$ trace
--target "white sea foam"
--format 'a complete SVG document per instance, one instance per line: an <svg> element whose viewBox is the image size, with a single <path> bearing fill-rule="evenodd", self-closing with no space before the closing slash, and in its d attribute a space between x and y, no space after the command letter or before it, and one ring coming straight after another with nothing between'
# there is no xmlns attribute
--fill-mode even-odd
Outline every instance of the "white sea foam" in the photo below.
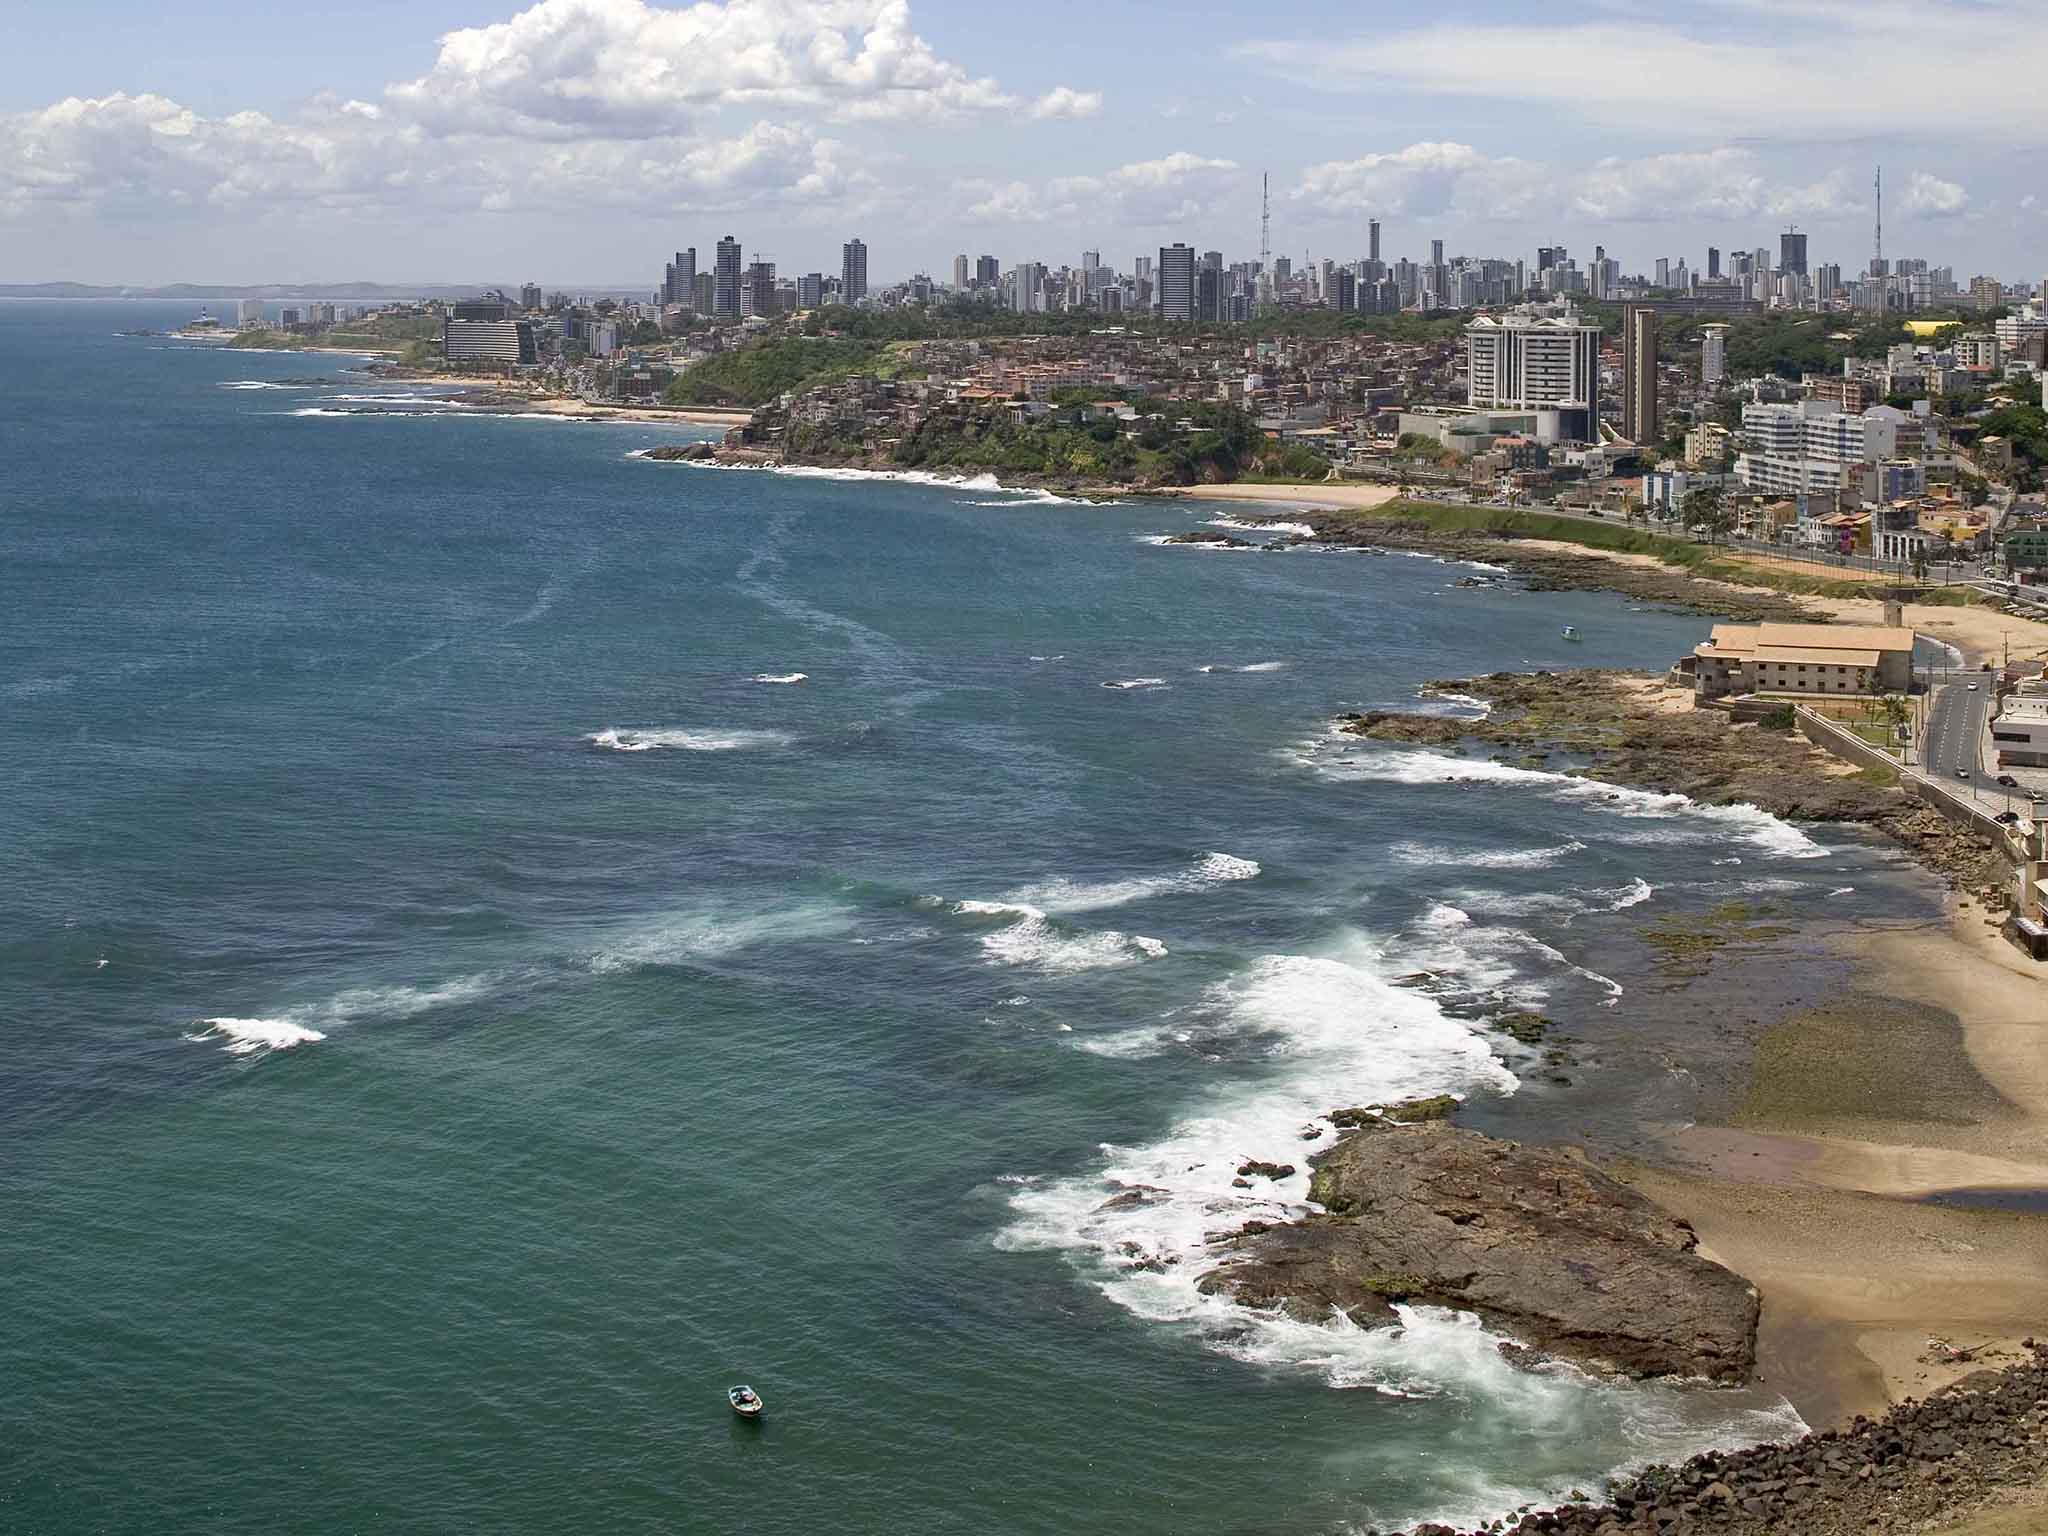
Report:
<svg viewBox="0 0 2048 1536"><path fill-rule="evenodd" d="M1727 835L1737 836L1778 858L1827 858L1829 851L1795 827L1758 808L1744 804L1710 806L1697 803L1685 795L1632 789L1586 778L1420 749L1329 752L1327 742L1316 742L1301 755L1313 770L1329 778L1419 785L1443 782L1482 783L1531 787L1558 799L1592 804L1606 812L1626 818L1670 820L1676 824L1657 837L1616 838L1620 841L1700 841Z"/></svg>
<svg viewBox="0 0 2048 1536"><path fill-rule="evenodd" d="M987 963L1030 968L1053 975L1122 967L1167 956L1167 947L1158 939L1111 930L1078 931L1056 923L1043 909L1026 902L962 900L951 907L957 916L999 919L1000 925L982 935L981 944Z"/></svg>
<svg viewBox="0 0 2048 1536"><path fill-rule="evenodd" d="M1005 898L1006 902L1058 913L1071 913L1098 910L1164 895L1196 893L1223 885L1256 878L1262 872L1259 863L1229 854L1210 852L1183 871L1165 875L1134 877L1126 880L1091 883L1058 879L1022 888Z"/></svg>
<svg viewBox="0 0 2048 1536"><path fill-rule="evenodd" d="M757 730L731 730L664 728L618 728L614 726L584 738L597 747L615 751L636 753L660 749L713 752L769 748L789 745L794 738L784 732Z"/></svg>
<svg viewBox="0 0 2048 1536"><path fill-rule="evenodd" d="M232 391L303 390L308 386L260 380L234 380L221 382L218 387Z"/></svg>
<svg viewBox="0 0 2048 1536"><path fill-rule="evenodd" d="M1388 851L1398 862L1425 867L1444 866L1489 869L1531 869L1548 867L1586 848L1586 844L1574 839L1560 845L1518 850L1467 851L1414 842L1403 842L1392 845Z"/></svg>
<svg viewBox="0 0 2048 1536"><path fill-rule="evenodd" d="M323 1033L285 1019L217 1017L198 1021L201 1029L184 1037L192 1041L219 1039L224 1050L236 1055L265 1055L271 1052L325 1039Z"/></svg>
<svg viewBox="0 0 2048 1536"><path fill-rule="evenodd" d="M1303 1126L1320 1124L1333 1106L1392 1101L1437 1092L1512 1091L1517 1082L1477 1033L1446 1017L1429 997L1389 985L1363 946L1353 945L1327 956L1269 954L1206 992L1200 1004L1162 1028L1088 1039L1081 1048L1094 1054L1131 1056L1207 1040L1236 1063L1162 1139L1137 1146L1103 1146L1104 1166L1096 1173L1049 1181L1011 1195L1012 1219L995 1240L1004 1249L1058 1249L1080 1258L1108 1297L1142 1317L1216 1326L1211 1342L1218 1346L1262 1324L1252 1313L1216 1310L1193 1284L1209 1262L1208 1240L1256 1216L1284 1219L1305 1211L1308 1189ZM1235 1186L1236 1168L1248 1158L1293 1163L1298 1172L1281 1180ZM1134 1193L1139 1197L1111 1208L1104 1202Z"/></svg>
<svg viewBox="0 0 2048 1536"><path fill-rule="evenodd" d="M758 674L753 677L752 681L758 684L785 685L801 684L808 680L808 675L800 671L786 674Z"/></svg>
<svg viewBox="0 0 2048 1536"><path fill-rule="evenodd" d="M847 910L833 903L813 903L763 911L743 910L713 905L688 908L619 927L595 942L583 956L583 964L593 973L604 975L688 965L718 959L757 946L808 942L840 938L853 921Z"/></svg>
<svg viewBox="0 0 2048 1536"><path fill-rule="evenodd" d="M184 1037L189 1040L220 1039L225 1050L237 1055L260 1055L326 1039L326 1030L370 1018L407 1019L437 1008L474 1001L490 993L497 982L489 975L473 975L430 986L403 985L346 989L321 1002L298 1006L271 1017L244 1018L213 1017L200 1020L201 1029Z"/></svg>
<svg viewBox="0 0 2048 1536"><path fill-rule="evenodd" d="M1156 677L1136 678L1103 682L1100 686L1107 689L1123 691L1134 690L1162 689L1170 686L1165 679Z"/></svg>
<svg viewBox="0 0 2048 1536"><path fill-rule="evenodd" d="M1305 538L1314 537L1315 529L1306 523L1282 521L1262 522L1224 516L1208 519L1208 525L1221 527L1238 531L1253 531L1283 533Z"/></svg>
<svg viewBox="0 0 2048 1536"><path fill-rule="evenodd" d="M1595 892L1596 895L1609 898L1608 911L1622 911L1652 899L1656 888L1640 877L1636 877L1626 886L1610 891Z"/></svg>

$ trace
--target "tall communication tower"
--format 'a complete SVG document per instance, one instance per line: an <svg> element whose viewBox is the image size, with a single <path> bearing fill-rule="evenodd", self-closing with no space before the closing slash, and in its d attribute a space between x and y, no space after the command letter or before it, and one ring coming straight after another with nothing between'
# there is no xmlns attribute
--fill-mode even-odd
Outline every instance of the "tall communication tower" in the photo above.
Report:
<svg viewBox="0 0 2048 1536"><path fill-rule="evenodd" d="M1881 164L1876 167L1875 186L1875 210L1874 251L1871 275L1876 276L1883 274L1884 266L1882 251L1882 170Z"/></svg>
<svg viewBox="0 0 2048 1536"><path fill-rule="evenodd" d="M1267 296L1271 296L1272 286L1270 242L1270 214L1269 173L1262 173L1262 201L1260 251L1260 283Z"/></svg>

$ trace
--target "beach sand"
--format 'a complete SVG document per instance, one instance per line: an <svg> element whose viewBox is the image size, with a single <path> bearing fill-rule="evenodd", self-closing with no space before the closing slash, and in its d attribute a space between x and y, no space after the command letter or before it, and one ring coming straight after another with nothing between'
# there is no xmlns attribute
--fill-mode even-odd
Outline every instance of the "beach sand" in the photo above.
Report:
<svg viewBox="0 0 2048 1536"><path fill-rule="evenodd" d="M1962 1375L2017 1355L2020 1339L2048 1331L2048 1216L2035 1212L1919 1204L1926 1195L1957 1189L2048 1190L2048 971L2000 940L1976 908L1959 906L1950 924L1859 934L1841 941L1862 969L1855 991L1770 1029L1759 1045L1751 1084L1726 1125L1688 1127L1672 1135L1682 1169L1628 1167L1623 1177L1694 1224L1703 1249L1756 1284L1764 1300L1759 1369L1816 1426L1929 1392ZM1962 1360L1931 1340L1968 1350Z"/></svg>
<svg viewBox="0 0 2048 1536"><path fill-rule="evenodd" d="M1215 485L1200 485L1187 488L1184 494L1191 498L1301 507L1305 506L1345 510L1370 510L1400 498L1398 487L1341 483L1303 482L1283 484L1268 483Z"/></svg>
<svg viewBox="0 0 2048 1536"><path fill-rule="evenodd" d="M1909 604L1904 605L1903 620L1908 627L1956 646L1970 666L2014 660L2048 659L2048 622L1999 612L1993 608ZM1844 623L1882 624L1884 605L1880 600L1800 596L1798 600ZM1664 570L1674 569L1654 556L1598 549L1568 542L1532 539L1515 541L1516 546L1577 555ZM1725 582L1704 582L1741 591L1764 592L1772 589ZM1817 567L1820 573L1840 579L1846 573L1831 567Z"/></svg>

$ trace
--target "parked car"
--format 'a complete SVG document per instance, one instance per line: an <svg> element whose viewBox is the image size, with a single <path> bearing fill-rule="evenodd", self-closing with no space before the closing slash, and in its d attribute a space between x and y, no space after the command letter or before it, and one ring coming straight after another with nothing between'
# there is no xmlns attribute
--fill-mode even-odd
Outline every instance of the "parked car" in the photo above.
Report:
<svg viewBox="0 0 2048 1536"><path fill-rule="evenodd" d="M1958 779L1967 780L1971 778L1971 773L1968 767L1959 767L1955 769L1955 775Z"/></svg>
<svg viewBox="0 0 2048 1536"><path fill-rule="evenodd" d="M2007 774L1997 775L1996 781L1998 785L2009 788L2016 788L2020 785L2014 776Z"/></svg>

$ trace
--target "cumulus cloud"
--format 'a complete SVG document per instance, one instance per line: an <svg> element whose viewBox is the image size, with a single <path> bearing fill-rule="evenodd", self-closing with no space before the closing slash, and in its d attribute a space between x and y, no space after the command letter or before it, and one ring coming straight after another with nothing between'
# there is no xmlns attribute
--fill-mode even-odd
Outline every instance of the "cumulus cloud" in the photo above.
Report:
<svg viewBox="0 0 2048 1536"><path fill-rule="evenodd" d="M1065 119L1077 120L1094 116L1100 111L1103 97L1100 92L1082 92L1061 85L1040 97L1030 107L1029 116L1042 120Z"/></svg>
<svg viewBox="0 0 2048 1536"><path fill-rule="evenodd" d="M1042 183L966 181L955 189L971 200L968 213L977 219L1009 223L1081 222L1139 227L1187 222L1208 213L1219 196L1239 179L1237 162L1178 152L1153 160L1129 163L1099 175L1056 178Z"/></svg>
<svg viewBox="0 0 2048 1536"><path fill-rule="evenodd" d="M1422 142L1397 150L1308 167L1289 194L1291 200L1328 215L1451 216L1466 220L1520 220L1560 210L1590 221L1608 223L1775 216L1826 216L1857 211L1854 186L1846 172L1835 171L1807 184L1790 184L1772 178L1755 152L1741 147L1602 160L1581 170L1513 156L1494 156L1459 142Z"/></svg>
<svg viewBox="0 0 2048 1536"><path fill-rule="evenodd" d="M905 0L709 0L673 9L633 0L541 0L503 22L446 33L428 73L386 87L379 101L318 97L288 115L241 112L211 118L156 93L66 99L39 110L0 115L0 217L42 210L356 207L431 197L441 210L568 202L659 209L720 208L810 199L820 207L875 190L858 157L815 125L1010 110L1041 119L1086 117L1100 109L1101 95L1061 85L1028 102L940 57L913 29Z"/></svg>
<svg viewBox="0 0 2048 1536"><path fill-rule="evenodd" d="M391 101L441 130L555 138L599 131L617 137L658 136L686 128L699 114L728 106L806 108L848 118L895 119L1013 108L1018 102L991 78L977 77L939 55L913 30L906 0L710 0L674 10L635 0L542 0L501 23L448 32L427 75L388 87ZM1087 96L1061 87L1040 100L1079 103Z"/></svg>
<svg viewBox="0 0 2048 1536"><path fill-rule="evenodd" d="M1374 31L1351 40L1323 38L1250 42L1238 50L1299 84L1330 89L1397 91L1540 107L1568 118L1668 133L1677 125L1715 136L1776 132L1790 135L1908 133L1955 138L1987 130L2010 134L2014 99L2000 90L1930 91L1929 81L1972 79L1981 72L1985 38L1997 37L2000 76L2017 80L2037 78L2048 63L2048 0L1982 0L1972 5L1967 25L1944 25L1938 12L1889 0L1731 0L1706 10L1653 0L1627 20L1610 13L1563 24L1499 22L1467 17ZM1823 46L1785 46L1783 29L1790 24Z"/></svg>
<svg viewBox="0 0 2048 1536"><path fill-rule="evenodd" d="M602 140L536 146L527 141L481 138L434 140L418 125L361 102L316 100L290 121L247 112L213 120L159 95L71 98L40 111L0 118L0 213L115 212L305 208L334 210L421 201L493 211L574 203L704 210L841 198L872 185L844 144L796 125L763 121L728 137Z"/></svg>
<svg viewBox="0 0 2048 1536"><path fill-rule="evenodd" d="M1961 185L1921 171L1914 171L1907 179L1903 203L1908 211L1935 216L1948 216L1961 213L1969 203L1969 195Z"/></svg>

